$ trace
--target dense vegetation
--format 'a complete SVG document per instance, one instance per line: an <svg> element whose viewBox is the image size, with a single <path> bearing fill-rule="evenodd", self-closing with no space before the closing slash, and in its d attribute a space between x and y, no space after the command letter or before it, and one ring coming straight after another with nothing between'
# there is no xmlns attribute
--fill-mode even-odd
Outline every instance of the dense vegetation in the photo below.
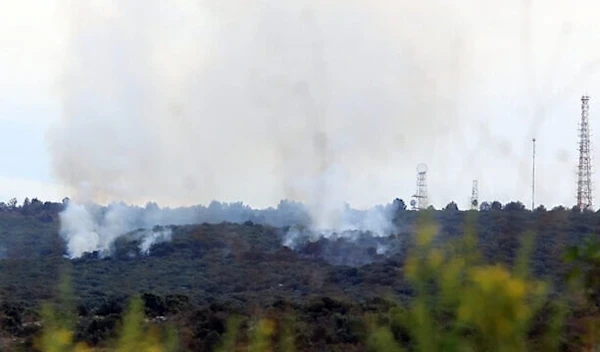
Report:
<svg viewBox="0 0 600 352"><path fill-rule="evenodd" d="M594 242L583 241L600 231L600 214L563 208L527 210L519 202L502 205L496 202L479 212L459 211L453 202L440 211L414 212L399 207L394 219L398 232L383 239L364 232L351 240L341 235L304 243L294 250L281 245L288 228L278 228L246 222L173 226L173 240L155 245L148 256L139 254L136 241L118 240L112 256L104 259L95 252L75 260L64 259L64 244L58 233L58 214L64 205L33 200L19 206L12 202L0 205L0 314L2 330L0 348L45 348L60 337L67 341L85 342L86 346L107 347L126 343L128 333L149 341L160 340L184 350L207 350L236 345L260 346L269 342L280 350L315 351L414 350L548 350L554 348L577 350L593 345L598 314L598 250ZM586 291L566 285L577 268ZM481 318L485 311L495 318L489 321ZM141 324L150 330L135 330ZM74 335L61 335L65 331L74 331ZM578 250L570 247L586 245Z"/></svg>

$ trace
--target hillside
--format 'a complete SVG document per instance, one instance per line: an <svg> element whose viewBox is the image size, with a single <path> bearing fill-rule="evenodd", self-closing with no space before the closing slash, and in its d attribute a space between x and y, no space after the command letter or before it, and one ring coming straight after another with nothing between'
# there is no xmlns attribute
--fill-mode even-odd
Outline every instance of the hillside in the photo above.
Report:
<svg viewBox="0 0 600 352"><path fill-rule="evenodd" d="M362 351L361 338L364 328L356 320L366 311L384 312L396 303L409 300L415 291L406 281L403 268L407 253L414 249L415 229L424 214L399 209L394 220L399 231L388 237L375 237L369 233L346 233L299 243L295 249L282 246L288 227L279 228L247 222L172 226L172 240L154 245L148 255L140 254L139 243L126 236L116 241L112 256L105 257L93 252L73 261L66 258L64 244L58 233L59 224L55 215L45 219L18 212L0 212L0 242L2 249L0 290L5 318L3 325L5 333L29 340L37 330L31 323L38 321L40 304L57 296L57 287L61 273L69 273L72 279L76 305L80 316L79 337L93 344L100 344L112 334L128 296L144 294L148 317L167 316L191 335L183 338L189 347L202 348L215 345L223 333L225 319L231 314L252 315L257 310L267 312L278 307L291 307L308 326L317 321L315 327L303 332L306 336L304 347L311 351L315 345L341 348L348 344ZM600 214L575 212L563 209L527 211L514 202L501 209L481 212L462 212L451 208L427 213L439 227L434 246L448 247L473 225L481 252L488 262L512 265L521 242L528 230L535 232L534 245L530 258L530 267L535 277L551 280L555 294L562 290L567 267L561 259L567 245L580 243L588 234L599 233ZM199 326L198 320L207 319L208 326ZM340 329L331 330L331 325L342 324ZM314 331L320 325L325 331Z"/></svg>

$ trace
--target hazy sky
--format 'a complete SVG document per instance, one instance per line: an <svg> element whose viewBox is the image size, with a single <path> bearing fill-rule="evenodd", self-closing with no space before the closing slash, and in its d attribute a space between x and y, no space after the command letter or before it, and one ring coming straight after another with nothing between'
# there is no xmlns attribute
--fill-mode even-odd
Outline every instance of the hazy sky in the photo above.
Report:
<svg viewBox="0 0 600 352"><path fill-rule="evenodd" d="M577 136L581 94L589 93L592 134L600 129L600 33L595 16L600 8L594 1L489 1L485 0L365 1L328 0L252 1L161 1L98 1L88 7L72 1L0 0L0 133L5 146L0 151L0 199L34 197L53 199L76 195L102 201L121 199L137 203L155 199L166 205L240 200L259 207L275 204L283 197L313 202L347 202L358 207L388 202L397 196L407 200L414 192L416 163L427 162L430 199L437 207L455 199L463 208L469 201L472 179L478 179L481 200L520 200L529 206L531 177L531 137L538 138L538 202L549 206L575 203ZM594 157L600 152L593 136Z"/></svg>

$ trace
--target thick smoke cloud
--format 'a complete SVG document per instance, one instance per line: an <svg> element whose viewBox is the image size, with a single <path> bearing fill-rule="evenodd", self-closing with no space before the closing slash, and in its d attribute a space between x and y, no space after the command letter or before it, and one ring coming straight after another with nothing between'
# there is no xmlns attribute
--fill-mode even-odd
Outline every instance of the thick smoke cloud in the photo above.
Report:
<svg viewBox="0 0 600 352"><path fill-rule="evenodd" d="M107 207L93 204L80 204L70 201L61 215L61 233L67 244L67 252L70 258L79 258L85 253L97 252L101 255L108 256L112 254L115 241L121 237L138 241L140 254L149 254L154 244L171 240L172 230L167 225L178 225L227 222L240 223L250 221L254 223L280 227L292 227L283 238L283 245L294 249L300 244L323 237L345 236L351 239L358 232L368 233L372 236L387 236L393 233L395 229L391 222L398 205L397 203L375 207L365 211L355 210L347 206L340 212L339 223L335 224L336 233L331 229L316 229L299 233L297 229L313 228L314 224L306 207L298 202L281 201L276 208L254 209L241 203L226 204L213 201L207 206L198 206L174 208L161 208L155 203L149 203L144 207L127 205L123 203L110 203Z"/></svg>
<svg viewBox="0 0 600 352"><path fill-rule="evenodd" d="M149 206L145 208L130 207L122 203L112 203L107 208L91 204L83 205L70 202L64 211L60 213L61 223L61 234L66 242L68 255L72 258L79 258L85 253L97 252L103 256L111 254L115 240L119 237L127 234L132 231L142 229L135 233L134 239L140 241L140 253L148 254L152 244L171 240L171 229L149 228L155 225L162 225L164 215L157 209ZM181 220L174 217L169 222Z"/></svg>
<svg viewBox="0 0 600 352"><path fill-rule="evenodd" d="M150 229L157 225L250 221L277 226L293 226L283 243L293 248L307 236L298 236L294 226L310 228L310 237L328 237L360 231L382 236L393 232L391 204L357 212L345 202L364 208L396 197L381 191L389 189L377 175L382 170L416 164L431 151L427 147L446 142L456 124L455 104L461 81L461 31L446 11L443 15L428 7L388 2L294 1L262 3L250 1L200 2L127 1L92 3L72 2L70 58L65 69L62 96L64 117L50 134L54 173L75 191L73 201L62 215L62 230L71 258L93 251L109 254L116 238L137 229ZM152 201L173 206L210 203L213 199L229 202L242 200L256 207L266 207L284 199L302 202L303 206L283 202L275 209L254 210L239 203L224 206L219 203L171 210L152 205L141 208L113 202L141 204ZM155 241L170 240L170 233L140 231L141 251L147 253ZM435 20L436 26L421 27L423 19ZM93 206L90 202L111 203L106 207Z"/></svg>
<svg viewBox="0 0 600 352"><path fill-rule="evenodd" d="M464 34L452 10L438 0L422 6L399 2L293 0L284 2L226 1L178 2L117 0L93 4L81 2L72 3L70 54L62 86L63 118L51 133L51 149L56 176L76 191L73 200L102 202L119 201L141 204L154 200L163 205L207 204L214 199L229 202L242 200L256 207L267 207L284 198L305 202L317 228L335 228L346 201L361 208L387 201L397 195L389 194L390 183L410 192L414 187L379 175L403 169L412 181L414 165L433 155L432 149L451 144L454 127L458 128L456 106L466 65L462 61Z"/></svg>

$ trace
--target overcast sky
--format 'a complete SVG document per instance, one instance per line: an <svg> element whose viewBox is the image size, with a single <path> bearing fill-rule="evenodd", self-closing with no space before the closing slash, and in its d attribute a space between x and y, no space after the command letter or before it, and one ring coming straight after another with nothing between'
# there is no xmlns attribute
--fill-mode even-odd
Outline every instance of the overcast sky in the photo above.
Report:
<svg viewBox="0 0 600 352"><path fill-rule="evenodd" d="M57 200L69 195L103 201L122 199L142 203L152 199L170 205L240 200L260 208L287 197L307 201L347 202L359 208L400 198L408 200L415 191L416 165L421 161L429 165L428 182L431 202L439 207L454 199L462 208L468 204L473 178L479 181L480 200L518 200L531 204L531 138L537 137L538 203L574 205L575 196L578 126L581 94L590 94L591 133L600 131L600 32L596 27L600 5L591 0L499 1L476 0L374 1L170 1L97 1L90 7L62 0L0 0L0 133L3 143L0 153L0 199L32 197ZM592 136L594 159L600 163L598 144Z"/></svg>

